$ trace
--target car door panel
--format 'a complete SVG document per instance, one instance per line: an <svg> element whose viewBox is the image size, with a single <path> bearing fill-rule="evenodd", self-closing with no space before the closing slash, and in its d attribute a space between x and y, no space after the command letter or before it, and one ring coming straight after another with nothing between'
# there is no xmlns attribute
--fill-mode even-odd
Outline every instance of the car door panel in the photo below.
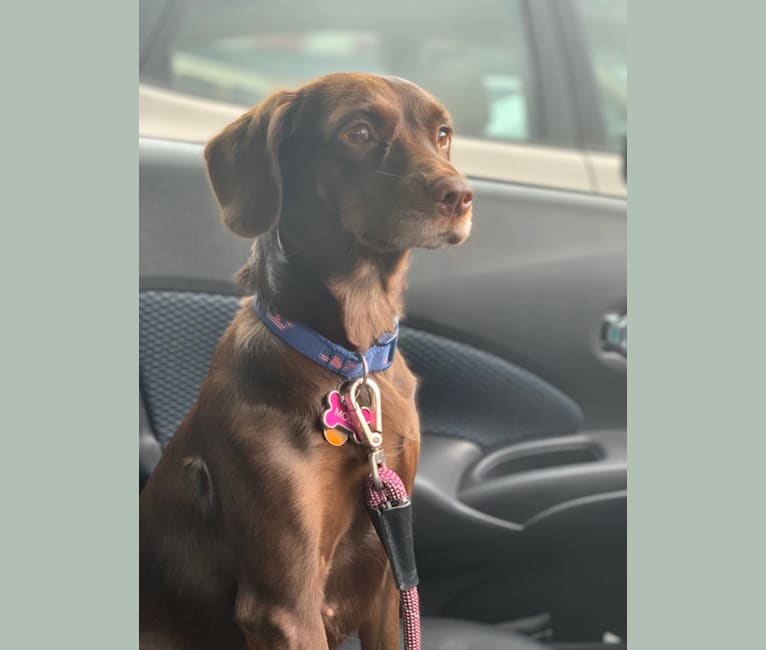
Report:
<svg viewBox="0 0 766 650"><path fill-rule="evenodd" d="M603 314L624 309L626 300L625 253L625 201L482 181L473 181L476 192L474 228L470 238L463 246L436 252L417 251L413 257L407 297L407 318L431 326L528 368L575 400L584 413L584 428L623 428L625 420L625 364L601 353L600 337Z"/></svg>

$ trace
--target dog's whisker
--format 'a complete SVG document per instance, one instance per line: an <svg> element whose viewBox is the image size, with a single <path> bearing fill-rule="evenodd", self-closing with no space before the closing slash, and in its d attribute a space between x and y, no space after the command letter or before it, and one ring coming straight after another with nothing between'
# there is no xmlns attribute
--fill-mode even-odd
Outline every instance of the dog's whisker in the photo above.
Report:
<svg viewBox="0 0 766 650"><path fill-rule="evenodd" d="M393 177L397 178L401 178L402 176L400 175L387 172L380 170L376 170L375 173L379 174Z"/></svg>

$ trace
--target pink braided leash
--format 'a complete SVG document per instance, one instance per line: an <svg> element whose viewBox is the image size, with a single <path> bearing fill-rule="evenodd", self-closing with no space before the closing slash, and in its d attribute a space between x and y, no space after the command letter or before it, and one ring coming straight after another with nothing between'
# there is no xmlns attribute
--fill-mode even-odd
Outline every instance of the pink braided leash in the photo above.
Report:
<svg viewBox="0 0 766 650"><path fill-rule="evenodd" d="M408 495L401 479L392 469L382 465L379 469L380 480L383 484L383 490L378 490L375 486L372 476L368 476L365 486L366 503L369 508L377 508L387 502L405 499ZM405 650L421 650L421 637L418 589L414 587L400 592L400 613L404 630L404 640Z"/></svg>

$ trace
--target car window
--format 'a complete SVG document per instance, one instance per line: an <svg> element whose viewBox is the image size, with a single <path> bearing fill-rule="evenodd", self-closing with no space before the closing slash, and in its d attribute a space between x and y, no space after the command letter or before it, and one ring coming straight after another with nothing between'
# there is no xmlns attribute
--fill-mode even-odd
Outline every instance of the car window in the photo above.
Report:
<svg viewBox="0 0 766 650"><path fill-rule="evenodd" d="M618 152L623 145L627 124L627 2L611 0L578 0L579 11L588 42L593 70L599 93L599 102L606 131L605 135L607 148Z"/></svg>
<svg viewBox="0 0 766 650"><path fill-rule="evenodd" d="M362 3L355 0L329 0L321 2L217 0L200 0L190 5L168 42L165 85L175 90L229 103L252 106L276 89L295 87L318 75L338 71L358 71L395 75L413 80L435 94L450 109L460 134L506 141L543 141L534 121L541 109L536 93L525 18L521 0L455 0L448 3L433 0Z"/></svg>

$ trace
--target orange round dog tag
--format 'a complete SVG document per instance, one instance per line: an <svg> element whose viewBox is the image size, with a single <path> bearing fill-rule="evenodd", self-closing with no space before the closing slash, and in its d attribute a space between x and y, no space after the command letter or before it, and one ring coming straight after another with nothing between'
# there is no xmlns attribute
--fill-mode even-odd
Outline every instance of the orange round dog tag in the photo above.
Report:
<svg viewBox="0 0 766 650"><path fill-rule="evenodd" d="M338 447L346 443L349 435L345 432L337 429L331 428L325 428L323 431L324 438L330 445Z"/></svg>

